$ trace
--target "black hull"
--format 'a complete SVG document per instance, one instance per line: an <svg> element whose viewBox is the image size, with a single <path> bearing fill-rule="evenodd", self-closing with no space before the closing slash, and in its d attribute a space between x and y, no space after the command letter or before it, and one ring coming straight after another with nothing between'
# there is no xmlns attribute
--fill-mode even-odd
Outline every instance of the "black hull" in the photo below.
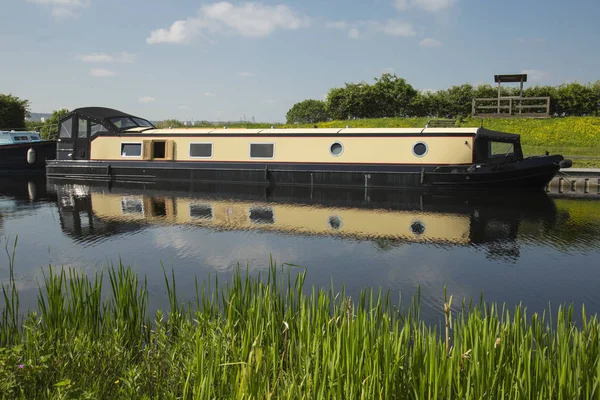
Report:
<svg viewBox="0 0 600 400"><path fill-rule="evenodd" d="M46 160L56 160L56 142L52 141L42 141L40 142L34 142L6 145L0 145L0 171L8 171L15 172L16 170L25 171L43 171L46 165ZM30 164L27 159L27 153L30 148L34 149L36 153L35 162Z"/></svg>
<svg viewBox="0 0 600 400"><path fill-rule="evenodd" d="M517 163L475 166L428 166L309 164L203 163L191 162L127 161L47 161L47 175L51 177L129 182L222 182L274 186L331 186L373 188L501 188L540 189L546 186L559 169L559 162L563 159L560 155L525 159Z"/></svg>

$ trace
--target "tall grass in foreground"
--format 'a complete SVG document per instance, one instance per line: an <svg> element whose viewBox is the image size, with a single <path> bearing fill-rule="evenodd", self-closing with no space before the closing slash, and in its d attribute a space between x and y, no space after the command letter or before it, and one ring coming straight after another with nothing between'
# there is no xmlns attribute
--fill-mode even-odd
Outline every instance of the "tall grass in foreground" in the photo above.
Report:
<svg viewBox="0 0 600 400"><path fill-rule="evenodd" d="M304 289L305 271L294 273L272 265L265 276L253 276L239 269L225 286L217 280L197 283L195 300L184 304L178 300L174 275L164 274L171 310L156 313L151 320L146 313L148 295L145 284L132 269L120 265L108 267L110 295L102 298L103 274L89 278L77 272L51 269L45 277L45 289L40 289L38 309L20 321L3 312L0 338L0 394L3 398L207 398L402 399L555 399L600 398L600 326L596 317L588 318L584 310L577 326L572 319L572 309L560 308L556 314L528 315L523 307L508 310L492 304L463 304L460 312L452 313L451 298L440 301L440 313L447 321L441 331L420 321L418 295L405 310L380 291L364 290L356 300L332 289ZM14 298L6 295L7 309L12 310ZM3 293L11 293L10 288L3 286Z"/></svg>

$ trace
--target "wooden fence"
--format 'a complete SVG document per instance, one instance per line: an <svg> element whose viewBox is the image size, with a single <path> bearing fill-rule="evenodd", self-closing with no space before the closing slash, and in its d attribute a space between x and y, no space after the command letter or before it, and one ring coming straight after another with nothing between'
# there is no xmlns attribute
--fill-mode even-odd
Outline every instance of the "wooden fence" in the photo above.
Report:
<svg viewBox="0 0 600 400"><path fill-rule="evenodd" d="M483 117L513 117L536 118L550 118L550 97L531 97L505 96L507 97L487 98L475 98L472 102L472 116Z"/></svg>

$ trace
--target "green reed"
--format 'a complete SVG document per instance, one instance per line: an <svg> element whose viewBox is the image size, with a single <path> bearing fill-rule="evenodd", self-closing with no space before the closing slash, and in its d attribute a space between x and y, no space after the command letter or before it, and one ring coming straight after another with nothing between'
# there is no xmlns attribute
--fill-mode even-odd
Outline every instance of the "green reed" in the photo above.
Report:
<svg viewBox="0 0 600 400"><path fill-rule="evenodd" d="M582 319L575 324L572 307L561 307L554 313L528 315L522 305L510 310L490 303L463 303L458 312L452 308L452 296L440 303L440 316L444 315L445 324L441 327L426 325L419 317L419 294L407 306L392 302L388 293L372 289L365 290L354 300L342 289L305 288L306 271L287 265L278 267L272 262L265 274L251 275L248 270L237 269L225 286L216 278L195 284L195 298L187 303L178 298L174 272L163 272L170 311L157 311L151 320L147 315L148 297L146 281L141 281L135 271L120 264L107 267L109 286L103 295L103 273L89 277L77 271L49 268L38 296L38 309L20 321L11 314L18 311L10 290L2 285L6 306L2 316L0 359L0 396L7 398L170 398L199 399L226 398L387 399L550 399L600 398L600 323L582 309Z"/></svg>

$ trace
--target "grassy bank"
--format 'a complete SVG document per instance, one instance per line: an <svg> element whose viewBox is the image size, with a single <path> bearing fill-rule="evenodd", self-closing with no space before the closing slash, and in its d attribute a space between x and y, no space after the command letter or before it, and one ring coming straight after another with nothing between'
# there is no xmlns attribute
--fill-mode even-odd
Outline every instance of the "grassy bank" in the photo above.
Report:
<svg viewBox="0 0 600 400"><path fill-rule="evenodd" d="M364 291L356 300L330 290L304 291L305 272L289 273L271 266L268 275L254 278L239 271L225 287L217 281L197 284L196 301L180 305L173 276L165 275L165 286L170 302L170 311L147 315L147 286L131 269L121 266L108 269L109 297L101 298L103 275L88 278L73 271L50 270L39 293L38 309L19 322L18 297L11 284L2 286L6 303L0 326L0 392L4 398L201 398L305 398L390 399L479 398L546 399L598 398L600 394L600 325L595 316L573 323L570 309L559 309L556 314L528 315L523 307L508 311L491 304L463 305L460 312L450 312L451 298L440 302L440 316L448 321L448 327L438 330L419 321L418 299L402 311L380 292Z"/></svg>

